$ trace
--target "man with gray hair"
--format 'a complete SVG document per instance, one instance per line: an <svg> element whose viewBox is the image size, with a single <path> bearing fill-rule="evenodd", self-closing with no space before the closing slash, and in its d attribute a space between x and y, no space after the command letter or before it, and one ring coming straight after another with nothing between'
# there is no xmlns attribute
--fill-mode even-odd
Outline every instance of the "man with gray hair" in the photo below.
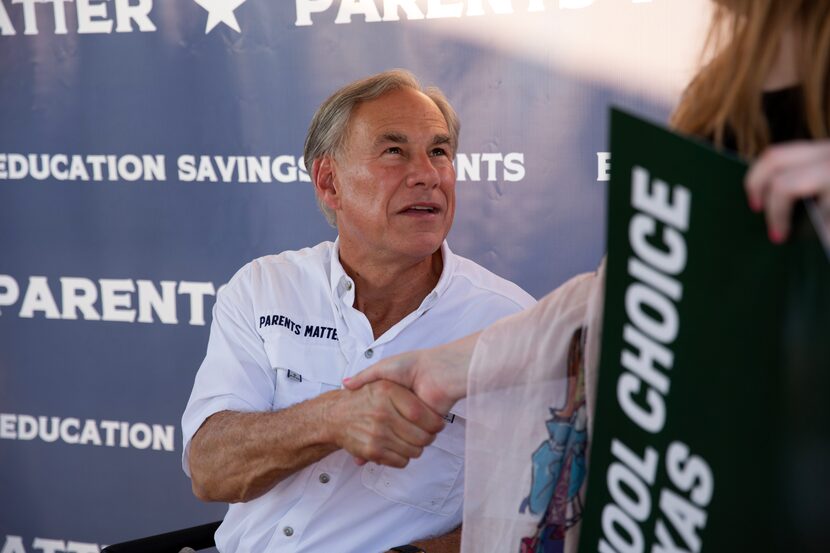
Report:
<svg viewBox="0 0 830 553"><path fill-rule="evenodd" d="M257 259L241 269L216 298L208 347L183 418L183 466L199 499L233 503L215 537L219 551L321 552L450 551L458 549L458 532L434 540L458 527L463 512L464 405L443 420L407 389L388 382L373 383L353 392L343 388L342 382L381 358L414 349L439 345L467 335L534 303L523 290L450 251L445 241L455 212L455 171L453 165L460 125L453 109L439 89L422 89L411 73L397 69L354 82L335 92L317 111L310 126L304 152L319 205L338 233L337 241Z"/></svg>

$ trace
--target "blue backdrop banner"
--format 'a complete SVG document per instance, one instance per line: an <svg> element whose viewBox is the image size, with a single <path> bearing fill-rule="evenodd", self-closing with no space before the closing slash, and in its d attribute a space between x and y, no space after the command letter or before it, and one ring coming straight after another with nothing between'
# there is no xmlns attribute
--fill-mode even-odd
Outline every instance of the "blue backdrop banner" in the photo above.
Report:
<svg viewBox="0 0 830 553"><path fill-rule="evenodd" d="M317 209L302 153L303 140L315 108L333 91L353 79L396 67L410 69L426 85L440 86L461 115L462 135L456 163L458 208L449 241L453 250L514 281L538 298L576 273L595 268L604 250L605 189L610 161L606 151L608 105L617 104L657 120L665 120L695 65L707 1L623 0L0 0L0 552L93 552L108 543L222 518L226 506L196 501L181 467L180 417L204 352L215 294L239 267L256 257L335 238Z"/></svg>

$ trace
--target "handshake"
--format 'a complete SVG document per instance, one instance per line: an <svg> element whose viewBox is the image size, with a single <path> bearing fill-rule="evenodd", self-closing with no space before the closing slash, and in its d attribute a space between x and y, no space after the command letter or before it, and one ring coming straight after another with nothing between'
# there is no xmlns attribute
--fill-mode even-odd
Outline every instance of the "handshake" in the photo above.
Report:
<svg viewBox="0 0 830 553"><path fill-rule="evenodd" d="M429 349L413 351L385 359L343 382L345 389L334 393L340 395L339 400L331 403L326 415L335 433L333 441L353 455L357 463L362 465L368 461L398 468L404 468L412 458L417 458L443 428L443 418L457 401L466 396L470 362L479 332L451 343Z"/></svg>

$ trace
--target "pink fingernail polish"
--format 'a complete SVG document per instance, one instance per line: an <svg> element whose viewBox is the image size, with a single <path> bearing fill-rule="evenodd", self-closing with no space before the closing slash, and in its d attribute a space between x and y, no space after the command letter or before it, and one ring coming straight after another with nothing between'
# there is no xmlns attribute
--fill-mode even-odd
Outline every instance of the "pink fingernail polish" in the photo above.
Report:
<svg viewBox="0 0 830 553"><path fill-rule="evenodd" d="M754 197L749 197L749 203L750 209L754 212L760 212L762 208L761 202L758 199Z"/></svg>
<svg viewBox="0 0 830 553"><path fill-rule="evenodd" d="M783 242L783 238L780 232L774 229L770 228L768 231L768 237L772 243L779 244Z"/></svg>

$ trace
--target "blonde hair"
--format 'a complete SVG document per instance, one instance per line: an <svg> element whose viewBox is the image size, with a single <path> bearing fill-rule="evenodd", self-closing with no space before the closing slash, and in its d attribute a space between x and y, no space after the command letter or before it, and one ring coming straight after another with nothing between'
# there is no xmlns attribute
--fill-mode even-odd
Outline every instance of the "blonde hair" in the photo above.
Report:
<svg viewBox="0 0 830 553"><path fill-rule="evenodd" d="M710 138L719 146L723 146L726 132L735 136L738 153L750 158L761 152L770 142L770 130L762 110L762 89L765 78L776 59L779 44L788 29L797 29L796 46L798 57L798 75L801 83L804 114L810 134L816 139L830 137L830 0L717 0L704 54L711 54L714 58L691 80L670 123L681 132Z"/></svg>

